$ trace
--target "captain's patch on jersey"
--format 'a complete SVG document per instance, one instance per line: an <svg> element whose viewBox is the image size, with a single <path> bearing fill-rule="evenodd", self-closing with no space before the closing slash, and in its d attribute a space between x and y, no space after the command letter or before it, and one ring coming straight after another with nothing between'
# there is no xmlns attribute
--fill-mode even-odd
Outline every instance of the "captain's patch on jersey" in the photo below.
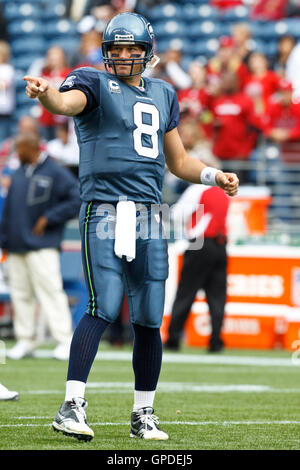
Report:
<svg viewBox="0 0 300 470"><path fill-rule="evenodd" d="M115 81L113 80L109 80L109 86L110 92L119 93L121 92L119 84Z"/></svg>
<svg viewBox="0 0 300 470"><path fill-rule="evenodd" d="M76 77L75 75L70 75L72 76L68 76L62 85L62 86L66 86L70 88L73 87Z"/></svg>

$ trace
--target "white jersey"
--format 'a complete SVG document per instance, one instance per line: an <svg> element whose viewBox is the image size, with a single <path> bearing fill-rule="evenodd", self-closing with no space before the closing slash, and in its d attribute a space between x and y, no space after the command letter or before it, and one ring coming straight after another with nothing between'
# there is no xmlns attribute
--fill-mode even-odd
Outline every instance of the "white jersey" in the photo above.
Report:
<svg viewBox="0 0 300 470"><path fill-rule="evenodd" d="M0 64L0 115L8 115L12 114L15 108L15 85L14 74L15 76L14 68L9 64Z"/></svg>

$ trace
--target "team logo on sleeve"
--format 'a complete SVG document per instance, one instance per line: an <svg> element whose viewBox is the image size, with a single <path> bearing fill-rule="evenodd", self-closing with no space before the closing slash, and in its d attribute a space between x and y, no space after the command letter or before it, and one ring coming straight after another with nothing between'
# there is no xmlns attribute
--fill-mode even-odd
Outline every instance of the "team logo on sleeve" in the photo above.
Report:
<svg viewBox="0 0 300 470"><path fill-rule="evenodd" d="M113 80L109 80L108 85L109 83L109 86L110 92L115 93L119 93L121 92L120 87L118 83L119 82L117 82Z"/></svg>
<svg viewBox="0 0 300 470"><path fill-rule="evenodd" d="M68 77L67 77L65 81L63 82L62 86L71 88L74 84L76 77L77 76L72 75Z"/></svg>

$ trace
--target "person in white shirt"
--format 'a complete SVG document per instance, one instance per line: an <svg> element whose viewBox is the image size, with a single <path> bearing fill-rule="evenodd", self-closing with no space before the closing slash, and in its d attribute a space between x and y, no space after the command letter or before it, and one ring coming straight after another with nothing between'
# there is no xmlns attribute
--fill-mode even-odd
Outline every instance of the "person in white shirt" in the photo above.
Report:
<svg viewBox="0 0 300 470"><path fill-rule="evenodd" d="M288 58L286 65L286 69L285 78L292 83L293 88L294 92L294 96L298 101L300 98L300 44L296 44L296 45L292 50Z"/></svg>
<svg viewBox="0 0 300 470"><path fill-rule="evenodd" d="M11 132L11 118L13 113L15 109L15 72L13 66L9 63L10 53L10 47L8 43L4 41L0 41L0 143L5 139L10 136Z"/></svg>
<svg viewBox="0 0 300 470"><path fill-rule="evenodd" d="M69 168L74 174L76 176L78 175L79 153L79 148L77 143L75 134L74 129L74 125L72 121L66 121L56 127L56 135L55 139L49 141L47 145L47 153L54 159L59 163Z"/></svg>

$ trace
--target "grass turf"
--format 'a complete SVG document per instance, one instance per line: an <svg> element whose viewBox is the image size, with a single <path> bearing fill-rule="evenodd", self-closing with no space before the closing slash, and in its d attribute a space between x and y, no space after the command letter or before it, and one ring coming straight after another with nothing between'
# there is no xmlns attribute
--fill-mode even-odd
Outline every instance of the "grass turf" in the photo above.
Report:
<svg viewBox="0 0 300 470"><path fill-rule="evenodd" d="M87 419L95 434L95 438L87 444L53 432L51 422L64 398L64 387L68 362L51 359L27 359L17 361L7 360L6 365L0 365L0 382L9 388L20 392L20 400L16 402L0 402L0 450L7 450L166 450L247 450L294 450L300 447L299 432L300 428L299 397L300 383L299 366L258 365L216 364L163 363L158 390L155 402L155 411L160 418L161 428L169 434L169 440L150 442L129 438L129 424L133 395L133 374L130 360L96 360L91 371L86 395L89 405L87 409ZM281 351L252 351L228 350L218 357L230 356L266 358L290 358L292 353ZM202 350L184 348L182 354L208 355ZM237 386L244 386L244 391L238 390ZM104 345L102 349L110 350Z"/></svg>

